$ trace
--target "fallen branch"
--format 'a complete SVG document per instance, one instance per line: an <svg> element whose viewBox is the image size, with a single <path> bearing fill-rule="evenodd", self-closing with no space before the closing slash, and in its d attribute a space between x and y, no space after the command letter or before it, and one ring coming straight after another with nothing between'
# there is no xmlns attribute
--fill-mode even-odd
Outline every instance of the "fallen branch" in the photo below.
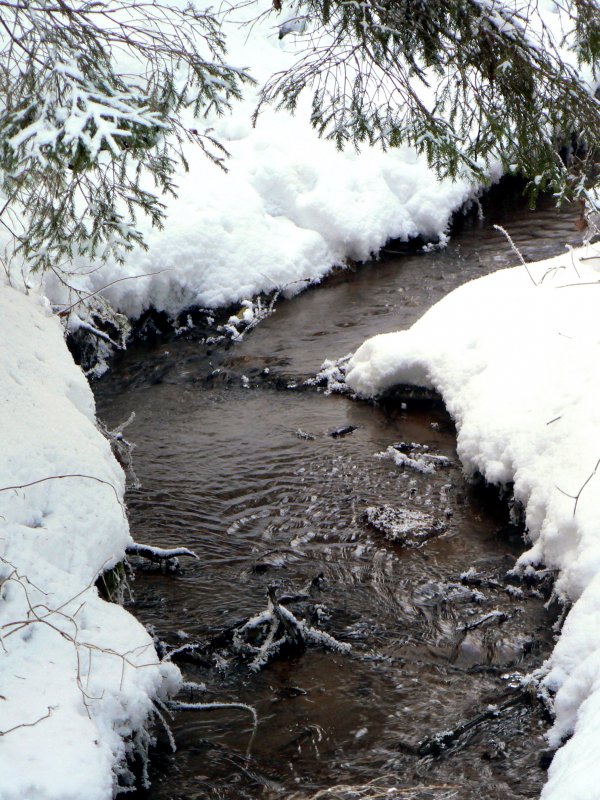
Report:
<svg viewBox="0 0 600 800"><path fill-rule="evenodd" d="M522 703L527 702L532 698L528 691L520 691L517 695L497 705L489 706L487 710L460 724L453 729L442 732L426 738L419 743L415 749L415 754L421 757L432 755L436 756L453 744L460 736L488 720L497 717L504 711Z"/></svg>
<svg viewBox="0 0 600 800"><path fill-rule="evenodd" d="M351 644L340 642L328 634L310 626L296 616L277 599L275 587L268 587L268 607L262 612L249 620L235 631L233 637L233 647L241 654L252 655L249 667L252 671L259 671L285 647L291 647L296 651L303 651L308 644L322 646L328 649L345 653L351 650ZM244 638L258 631L267 627L260 644L252 644Z"/></svg>
<svg viewBox="0 0 600 800"><path fill-rule="evenodd" d="M220 631L207 642L190 642L174 647L161 643L157 644L163 660L192 663L209 668L216 653L218 657L225 651L232 651L240 659L248 663L249 669L255 672L259 671L275 658L289 653L300 654L310 645L323 647L330 650L346 653L352 649L350 644L339 641L329 634L311 626L291 612L287 604L310 602L311 596L310 591L318 586L323 576L319 575L300 593L283 595L277 599L275 586L269 587L267 594L267 608L252 617L241 620Z"/></svg>
<svg viewBox="0 0 600 800"><path fill-rule="evenodd" d="M155 562L159 562L176 558L179 556L188 556L199 560L199 556L191 550L185 547L181 547L166 549L144 544L134 542L126 547L126 555L133 555L145 558Z"/></svg>

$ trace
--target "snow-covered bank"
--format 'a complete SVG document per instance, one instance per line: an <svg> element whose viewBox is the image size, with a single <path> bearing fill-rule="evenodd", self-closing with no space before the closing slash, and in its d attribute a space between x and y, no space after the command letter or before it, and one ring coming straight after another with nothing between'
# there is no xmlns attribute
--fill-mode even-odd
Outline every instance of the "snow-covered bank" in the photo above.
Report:
<svg viewBox="0 0 600 800"><path fill-rule="evenodd" d="M531 546L518 561L517 570L526 571L542 565L557 571L556 592L574 602L553 654L543 668L543 686L555 693L556 720L549 737L554 747L572 733L573 737L556 754L542 796L545 800L596 800L600 795L600 764L595 753L600 732L600 477L600 332L597 325L600 300L600 253L592 249L502 271L461 286L426 313L410 330L378 336L366 341L349 362L346 381L352 390L364 397L374 397L398 383L408 383L439 390L457 426L459 455L467 474L481 473L489 483L513 484L514 497L523 508Z"/></svg>
<svg viewBox="0 0 600 800"><path fill-rule="evenodd" d="M122 266L111 259L104 265L80 260L76 274L68 274L67 283L84 294L106 288L102 293L115 309L134 319L151 306L174 316L190 306L217 308L286 286L287 295L297 293L309 282L318 281L333 268L350 260L365 260L378 253L388 240L421 236L430 241L445 240L451 215L473 200L482 189L465 178L439 181L423 157L410 147L379 148L363 145L359 154L351 147L340 153L332 142L320 140L310 123L312 98L310 88L301 95L295 115L265 107L253 128L252 121L261 86L274 74L291 68L309 42L293 33L279 40L279 25L296 12L289 5L281 15L261 13L253 4L226 13L223 24L230 63L246 70L257 80L256 88L245 88L243 100L233 102L231 114L184 121L189 127L206 129L228 149L227 174L214 165L192 144L184 149L190 170L176 176L178 198L161 197L166 213L165 230L153 229L146 218L136 221L149 249L134 248ZM566 62L574 65L577 56L564 36L571 26L553 0L543 0L533 19L543 20ZM44 293L57 305L69 306L81 297L49 272L44 278ZM501 168L491 163L486 169L492 182L501 178ZM581 69L582 79L594 86L590 70ZM425 102L429 90L420 87Z"/></svg>
<svg viewBox="0 0 600 800"><path fill-rule="evenodd" d="M165 197L167 223L162 232L140 217L138 224L149 246L146 252L139 248L128 255L125 266L110 261L102 267L83 261L76 266L81 274L69 276L68 281L86 294L119 280L103 293L115 309L134 319L151 306L173 315L192 305L216 308L285 286L292 295L349 259L366 260L392 238L407 239L421 235L429 240L443 239L452 214L477 195L479 188L465 180L439 182L423 158L410 148L393 148L387 152L373 146L339 153L334 144L320 139L310 125L310 93L303 97L295 116L265 108L254 129L251 120L258 98L258 89L247 89L243 101L236 102L230 116L202 121L228 149L227 174L208 161L196 147L186 147L189 171L179 173L177 198ZM230 63L247 67L259 82L294 63L301 45L293 34L278 40L278 17L266 16L251 28L226 23ZM79 298L49 273L45 278L45 293L55 303L69 304ZM132 281L122 278L147 274ZM239 12L247 17L251 9Z"/></svg>
<svg viewBox="0 0 600 800"><path fill-rule="evenodd" d="M110 800L114 790L114 769L124 765L127 738L141 729L154 708L151 700L177 688L180 674L173 665L158 663L151 638L139 622L120 606L102 600L93 584L100 573L121 560L130 537L123 505L124 478L107 442L95 426L94 402L90 387L66 348L61 325L41 300L0 285L0 437L2 457L0 461L0 800Z"/></svg>

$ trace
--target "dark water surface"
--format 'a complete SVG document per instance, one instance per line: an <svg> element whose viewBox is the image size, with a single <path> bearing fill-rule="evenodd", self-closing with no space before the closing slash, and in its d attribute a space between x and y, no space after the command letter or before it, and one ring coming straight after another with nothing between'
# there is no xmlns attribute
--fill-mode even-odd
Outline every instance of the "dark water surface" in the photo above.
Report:
<svg viewBox="0 0 600 800"><path fill-rule="evenodd" d="M440 755L419 756L413 749L421 740L462 723L511 695L511 675L536 668L552 648L552 616L538 587L512 585L505 577L524 545L518 531L507 524L506 510L488 494L466 483L456 458L453 426L440 405L372 406L300 386L327 357L336 358L354 350L370 335L408 327L432 304L462 282L515 262L515 258L490 222L505 224L527 259L562 253L565 241L577 242L573 213L519 210L492 214L486 223L471 218L445 251L401 256L357 268L278 306L275 314L230 349L203 343L197 335L134 345L95 387L99 416L112 426L137 413L126 435L137 444L135 464L142 486L127 497L135 540L160 546L186 545L199 555L199 561L186 560L179 575L137 570L129 609L169 645L205 640L266 608L266 588L277 585L279 593L298 593L321 572L324 578L306 603L293 609L312 624L353 647L349 654L312 648L253 673L223 647L208 666L182 665L186 678L207 685L199 700L244 702L255 706L260 722L248 758L246 752L252 731L249 715L240 710L180 713L172 723L179 751L173 756L162 743L153 755L152 788L135 796L154 799L311 797L316 791L342 784L362 785L382 776L392 776L396 787L423 787L419 794L331 793L330 797L534 798L545 778L538 764L546 723L539 709L520 703L468 731ZM446 530L417 549L403 549L366 524L365 509L383 506L427 513ZM450 461L428 475L375 456L400 441L411 444L412 452L446 456ZM358 427L345 437L333 438L327 432L344 424ZM479 577L478 587L460 580L472 566ZM504 614L472 626L493 610Z"/></svg>

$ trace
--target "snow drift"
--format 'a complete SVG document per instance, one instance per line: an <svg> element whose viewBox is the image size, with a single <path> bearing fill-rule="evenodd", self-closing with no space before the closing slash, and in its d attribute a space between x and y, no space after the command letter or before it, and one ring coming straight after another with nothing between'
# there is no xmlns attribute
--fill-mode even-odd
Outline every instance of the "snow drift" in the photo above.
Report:
<svg viewBox="0 0 600 800"><path fill-rule="evenodd" d="M153 712L153 700L176 690L181 679L174 665L158 663L151 636L122 606L102 600L94 584L99 574L121 561L130 539L123 502L124 476L107 442L95 426L94 401L89 385L67 350L60 321L48 313L47 303L0 285L0 443L0 637L1 697L0 800L82 800L108 800L114 796L115 771L125 767L126 752L135 735L143 751L144 726Z"/></svg>
<svg viewBox="0 0 600 800"><path fill-rule="evenodd" d="M554 704L556 719L548 738L555 747L574 734L555 756L542 797L546 800L591 800L599 797L600 765L595 755L600 727L600 504L598 491L600 479L600 332L597 325L600 296L600 253L592 248L541 262L504 270L462 285L432 308L409 330L374 337L363 344L348 363L346 384L361 397L375 397L400 382L432 388L440 393L457 426L458 453L467 475L481 474L490 484L512 484L514 495L524 512L530 548L518 559L517 570L523 572L542 566L558 571L555 589L559 596L574 603L553 654L541 670L542 688L556 693Z"/></svg>
<svg viewBox="0 0 600 800"><path fill-rule="evenodd" d="M112 260L100 267L81 259L77 265L78 276L68 276L73 287L87 294L119 280L102 293L117 311L135 319L151 306L173 316L190 306L215 308L285 287L288 295L297 293L309 282L318 281L335 266L373 257L388 240L422 236L428 240L444 240L452 214L479 194L480 188L466 179L439 181L424 159L408 146L387 151L365 146L359 154L352 149L340 153L332 142L321 140L310 124L310 93L305 93L294 116L266 108L253 128L252 118L258 99L258 89L247 89L243 100L235 103L231 115L201 121L229 151L225 173L205 158L197 147L185 146L190 171L181 170L176 180L178 196L160 198L166 205L166 227L160 231L141 218L137 221L149 249L136 248L121 266ZM267 16L250 28L227 23L225 27L231 63L248 68L259 84L275 72L293 65L300 46L294 33L278 40L279 18ZM45 276L44 293L55 303L68 305L79 298L52 275ZM123 281L129 276L146 276Z"/></svg>

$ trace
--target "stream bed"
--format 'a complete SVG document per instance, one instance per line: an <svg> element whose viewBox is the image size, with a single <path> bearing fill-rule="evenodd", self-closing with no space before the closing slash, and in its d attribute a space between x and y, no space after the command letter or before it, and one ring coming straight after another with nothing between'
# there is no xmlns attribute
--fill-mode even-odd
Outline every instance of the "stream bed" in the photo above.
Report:
<svg viewBox="0 0 600 800"><path fill-rule="evenodd" d="M171 723L178 749L174 755L161 735L151 763L152 788L135 793L137 800L197 800L201 798L307 798L342 785L373 789L331 791L327 797L480 798L537 798L545 777L540 761L547 722L539 705L518 702L465 732L440 751L424 753L419 745L515 695L516 679L539 666L552 649L557 608L546 608L547 584L522 584L507 575L524 546L521 530L510 523L508 509L495 491L465 481L456 454L455 430L441 403L411 401L369 405L304 384L327 358L338 358L354 350L370 335L409 327L425 310L460 283L515 262L515 256L490 223L504 224L526 258L537 259L563 252L565 242L579 243L574 212L544 208L532 213L519 204L468 218L445 251L386 254L384 259L340 274L276 307L276 312L238 343L208 344L196 330L134 343L95 387L99 416L112 428L136 412L125 436L135 442L135 469L142 485L127 495L133 538L163 548L182 545L195 551L200 559L180 559L181 571L173 573L139 564L125 604L167 646L210 641L266 608L268 590L307 598L296 607L310 625L351 646L349 653L313 646L254 672L225 647L213 649L209 663L181 664L185 678L207 686L195 701L248 703L257 710L259 724L254 736L251 717L241 709L180 712ZM408 514L429 522L436 535L413 548L385 536ZM374 780L403 792L389 795L372 784ZM330 434L347 426L346 435Z"/></svg>

